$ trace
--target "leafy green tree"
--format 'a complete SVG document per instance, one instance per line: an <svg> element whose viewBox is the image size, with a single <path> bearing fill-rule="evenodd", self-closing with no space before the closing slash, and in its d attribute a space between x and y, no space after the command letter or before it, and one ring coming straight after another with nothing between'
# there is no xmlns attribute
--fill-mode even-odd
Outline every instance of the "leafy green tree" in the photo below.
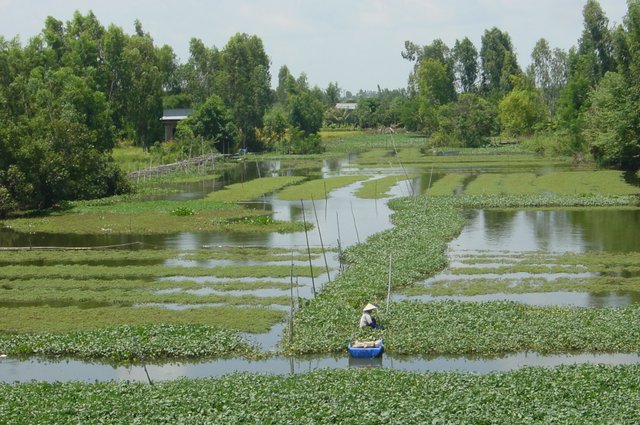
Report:
<svg viewBox="0 0 640 425"><path fill-rule="evenodd" d="M430 45L420 46L408 41L405 42L405 51L401 53L403 58L415 62L414 69L409 78L409 91L411 95L416 95L420 88L420 68L425 60L433 60L441 63L449 80L454 81L455 77L454 72L454 57L450 48L440 39L435 39Z"/></svg>
<svg viewBox="0 0 640 425"><path fill-rule="evenodd" d="M571 145L575 151L581 151L585 149L584 131L584 114L590 107L590 98L589 93L596 87L606 72L614 70L616 65L613 52L614 38L608 27L608 20L597 0L588 0L583 10L584 28L578 43L578 48L570 50L567 59L567 83L560 93L559 99L557 103L556 122L558 129L569 137Z"/></svg>
<svg viewBox="0 0 640 425"><path fill-rule="evenodd" d="M482 44L480 52L482 89L487 94L500 98L506 94L510 89L510 76L520 74L509 33L500 31L498 28L494 27L485 31L482 37Z"/></svg>
<svg viewBox="0 0 640 425"><path fill-rule="evenodd" d="M321 136L317 134L307 134L302 130L294 127L290 129L291 135L290 134L291 144L291 153L296 154L305 154L318 153L322 152Z"/></svg>
<svg viewBox="0 0 640 425"><path fill-rule="evenodd" d="M339 102L341 93L341 89L339 87L337 82L330 82L325 91L326 106L333 107Z"/></svg>
<svg viewBox="0 0 640 425"><path fill-rule="evenodd" d="M587 0L583 10L584 27L581 38L578 43L578 54L586 59L587 63L587 67L586 71L591 79L593 86L609 71L614 71L616 67L613 52L613 38L609 26L609 22L600 5L597 0Z"/></svg>
<svg viewBox="0 0 640 425"><path fill-rule="evenodd" d="M465 37L462 41L456 40L453 50L453 55L455 63L454 67L456 76L456 80L460 90L463 93L468 93L476 91L477 88L476 83L478 76L478 52L476 48L469 38Z"/></svg>
<svg viewBox="0 0 640 425"><path fill-rule="evenodd" d="M541 89L544 97L545 103L550 112L552 117L555 115L556 106L562 89L566 84L567 76L567 55L562 49L555 49L552 51L546 39L541 38L536 44L532 52L531 57L532 61L527 71L528 77L533 80L537 88Z"/></svg>
<svg viewBox="0 0 640 425"><path fill-rule="evenodd" d="M248 148L252 150L260 150L261 146L256 136L256 129L261 129L263 117L271 102L269 59L264 50L262 40L256 36L250 36L246 34L236 34L228 42L222 52L222 64L220 94L230 109L239 132L240 142L243 148Z"/></svg>
<svg viewBox="0 0 640 425"><path fill-rule="evenodd" d="M310 92L306 91L297 95L291 96L289 103L289 121L291 126L300 130L307 136L318 133L322 126L324 110L324 105L319 99Z"/></svg>
<svg viewBox="0 0 640 425"><path fill-rule="evenodd" d="M356 114L358 118L358 124L361 129L374 128L379 124L379 112L381 105L380 99L376 97L367 97L359 99L358 106L356 110Z"/></svg>
<svg viewBox="0 0 640 425"><path fill-rule="evenodd" d="M491 135L495 133L497 125L497 112L495 106L475 93L462 93L456 102L449 103L438 110L438 129L432 140L438 145L473 147L480 147L487 144Z"/></svg>
<svg viewBox="0 0 640 425"><path fill-rule="evenodd" d="M230 152L234 151L234 136L231 125L233 121L231 113L225 106L221 98L216 95L212 95L191 114L181 125L189 127L194 137L199 138L207 142L209 147L214 147L220 152Z"/></svg>
<svg viewBox="0 0 640 425"><path fill-rule="evenodd" d="M139 145L145 148L161 138L161 129L158 123L158 117L162 117L162 76L158 68L156 58L156 51L152 41L148 36L136 36L131 37L123 53L123 60L130 76L130 82L126 112L130 135Z"/></svg>
<svg viewBox="0 0 640 425"><path fill-rule="evenodd" d="M276 104L265 114L264 121L264 129L263 131L269 148L274 149L277 147L281 147L281 152L288 153L285 146L287 131L289 127L288 113L282 105Z"/></svg>
<svg viewBox="0 0 640 425"><path fill-rule="evenodd" d="M278 75L278 85L276 89L276 102L277 102L285 106L288 102L289 96L294 95L298 90L297 84L295 79L285 64L280 69Z"/></svg>
<svg viewBox="0 0 640 425"><path fill-rule="evenodd" d="M638 111L638 104L634 100L628 85L620 74L611 72L606 74L596 89L591 95L590 107L586 114L584 136L594 157L598 163L604 166L614 167L636 171L640 168L640 140L638 133L637 125L629 125L637 121Z"/></svg>
<svg viewBox="0 0 640 425"><path fill-rule="evenodd" d="M184 92L190 96L192 105L194 105L202 103L218 90L218 81L222 67L221 62L221 54L216 47L207 48L201 40L196 38L191 38L189 45L189 49L190 55L187 63L179 67L176 71L184 87Z"/></svg>
<svg viewBox="0 0 640 425"><path fill-rule="evenodd" d="M434 59L426 59L421 62L419 70L418 79L420 92L419 96L420 100L420 115L424 125L423 130L430 134L437 128L437 109L442 105L444 105L454 100L456 95L453 81L446 65L439 61Z"/></svg>
<svg viewBox="0 0 640 425"><path fill-rule="evenodd" d="M498 107L500 120L504 134L515 137L532 134L537 128L548 120L548 112L546 108L541 94L536 88L520 83L508 94L501 101Z"/></svg>
<svg viewBox="0 0 640 425"><path fill-rule="evenodd" d="M25 209L50 207L63 200L88 199L107 196L126 191L130 188L123 175L110 158L109 153L112 143L109 114L104 94L92 90L86 79L76 75L71 68L61 68L57 70L34 69L28 78L15 78L13 86L23 94L24 109L17 115L4 114L7 119L0 137L2 156L10 159L2 161L0 171L0 191L5 199L9 199L13 208ZM5 208L1 214L8 213Z"/></svg>
<svg viewBox="0 0 640 425"><path fill-rule="evenodd" d="M406 129L410 131L417 131L424 126L420 120L419 110L420 108L420 99L416 96L403 99L400 103L399 108L399 123Z"/></svg>

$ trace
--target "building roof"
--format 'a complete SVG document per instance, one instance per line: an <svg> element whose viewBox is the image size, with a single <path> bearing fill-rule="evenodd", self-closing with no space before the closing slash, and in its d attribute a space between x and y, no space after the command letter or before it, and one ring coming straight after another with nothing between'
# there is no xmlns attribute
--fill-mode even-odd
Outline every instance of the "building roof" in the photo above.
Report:
<svg viewBox="0 0 640 425"><path fill-rule="evenodd" d="M193 111L193 109L185 108L180 109L166 109L163 111L163 115L160 119L160 121L178 121L186 119Z"/></svg>
<svg viewBox="0 0 640 425"><path fill-rule="evenodd" d="M340 109L353 110L357 109L358 104L356 103L337 103L335 106L336 109Z"/></svg>

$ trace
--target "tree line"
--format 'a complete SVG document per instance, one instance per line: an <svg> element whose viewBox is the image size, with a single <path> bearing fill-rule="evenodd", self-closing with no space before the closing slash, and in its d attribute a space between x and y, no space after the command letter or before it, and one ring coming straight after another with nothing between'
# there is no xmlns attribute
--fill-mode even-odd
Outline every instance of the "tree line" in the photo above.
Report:
<svg viewBox="0 0 640 425"><path fill-rule="evenodd" d="M640 101L640 1L627 0L628 11L621 25L612 26L597 0L588 0L583 9L583 31L576 45L567 51L551 47L546 39L539 39L532 52L530 65L524 70L519 66L509 34L493 27L484 32L479 50L466 36L450 47L438 39L423 47L407 40L402 56L415 64L409 79L408 94L399 115L401 124L408 129L421 131L429 135L432 145L482 146L493 136L527 140L527 144L538 151L554 155L590 153L600 165L635 171L640 167L640 128L638 120Z"/></svg>
<svg viewBox="0 0 640 425"><path fill-rule="evenodd" d="M181 149L195 141L226 154L242 148L252 151L274 150L284 153L308 153L322 150L318 133L321 127L350 128L401 127L426 134L431 145L482 146L492 137L527 138L534 149L552 154L590 152L601 165L636 170L640 164L638 115L640 70L640 0L629 0L624 23L612 28L597 0L587 0L583 10L584 30L576 46L567 51L552 49L544 38L539 40L532 52L530 67L521 70L509 34L495 27L484 31L479 50L466 36L451 47L438 39L424 46L407 41L400 55L414 64L405 89L353 93L343 92L336 81L324 89L309 86L306 74L292 75L286 65L278 69L276 89L271 88L270 60L259 37L241 33L232 36L223 48L208 47L196 37L190 40L188 61L180 64L170 45L157 46L138 20L131 35L115 25L103 26L92 12L83 15L77 11L67 23L48 16L41 32L22 46L18 39L0 39L0 185L0 216L16 210L49 208L65 200L97 198L130 191L129 182L111 159L111 148L124 139L146 149L161 141L162 131L159 121L163 108L194 108L193 115L179 124L173 149ZM355 110L334 108L338 101L358 103Z"/></svg>

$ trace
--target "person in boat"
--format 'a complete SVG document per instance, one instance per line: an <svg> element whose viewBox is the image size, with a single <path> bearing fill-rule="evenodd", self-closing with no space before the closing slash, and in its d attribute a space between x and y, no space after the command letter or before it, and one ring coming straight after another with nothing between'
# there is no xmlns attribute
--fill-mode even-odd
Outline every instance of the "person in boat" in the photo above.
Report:
<svg viewBox="0 0 640 425"><path fill-rule="evenodd" d="M360 319L360 325L359 323L360 328L364 328L368 326L377 329L382 329L382 326L378 324L373 316L373 312L379 308L375 304L368 303L363 309L363 313Z"/></svg>

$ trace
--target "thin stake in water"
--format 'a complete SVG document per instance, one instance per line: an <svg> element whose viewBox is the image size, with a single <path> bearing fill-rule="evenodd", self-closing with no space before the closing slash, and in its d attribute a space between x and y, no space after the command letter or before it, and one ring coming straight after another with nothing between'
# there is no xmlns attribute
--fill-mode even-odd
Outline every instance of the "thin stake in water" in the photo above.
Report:
<svg viewBox="0 0 640 425"><path fill-rule="evenodd" d="M326 256L326 254L323 243L322 235L320 227L314 200L312 196L312 204L317 227L319 235L319 238L323 255L326 270L328 279L328 283L331 283L331 280L330 273Z"/></svg>
<svg viewBox="0 0 640 425"><path fill-rule="evenodd" d="M357 224L353 208L352 202L350 203L351 207L351 212L353 220L355 230L357 238L358 243L360 243L360 240L358 231Z"/></svg>
<svg viewBox="0 0 640 425"><path fill-rule="evenodd" d="M303 221L305 229L305 235L307 247L309 263L310 270L312 283L312 287L314 298L316 297L315 279L314 278L312 262L310 249L308 236L307 225L304 209L304 204L302 199L301 198L302 213L303 217Z"/></svg>

